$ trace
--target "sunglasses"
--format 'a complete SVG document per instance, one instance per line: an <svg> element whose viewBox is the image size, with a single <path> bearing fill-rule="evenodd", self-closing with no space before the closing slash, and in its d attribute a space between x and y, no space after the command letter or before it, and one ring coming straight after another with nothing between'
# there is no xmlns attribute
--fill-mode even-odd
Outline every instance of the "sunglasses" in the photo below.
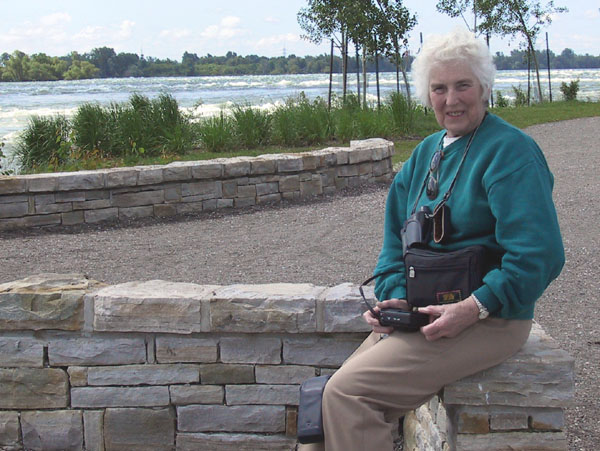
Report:
<svg viewBox="0 0 600 451"><path fill-rule="evenodd" d="M429 172L429 176L426 189L426 193L429 199L432 200L436 198L438 194L439 190L439 170L440 164L444 156L442 150L437 150L434 154L430 163Z"/></svg>

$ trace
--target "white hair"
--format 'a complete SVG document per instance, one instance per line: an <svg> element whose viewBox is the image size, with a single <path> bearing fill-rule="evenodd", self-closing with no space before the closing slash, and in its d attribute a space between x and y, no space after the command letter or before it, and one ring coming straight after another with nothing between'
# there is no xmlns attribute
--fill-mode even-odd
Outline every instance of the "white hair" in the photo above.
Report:
<svg viewBox="0 0 600 451"><path fill-rule="evenodd" d="M429 92L430 73L433 67L440 64L459 63L468 65L483 88L482 100L487 101L491 94L496 70L491 53L484 42L477 39L473 33L461 28L444 35L431 35L425 42L419 54L413 62L411 72L416 94L424 105L431 107Z"/></svg>

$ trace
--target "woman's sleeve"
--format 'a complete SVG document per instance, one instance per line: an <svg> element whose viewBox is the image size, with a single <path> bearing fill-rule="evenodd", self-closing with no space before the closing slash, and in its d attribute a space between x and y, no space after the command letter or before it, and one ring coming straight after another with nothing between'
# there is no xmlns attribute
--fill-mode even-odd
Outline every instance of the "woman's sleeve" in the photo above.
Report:
<svg viewBox="0 0 600 451"><path fill-rule="evenodd" d="M556 212L552 197L553 177L536 145L538 158L534 158L514 169L503 173L487 186L488 198L491 211L496 220L495 237L498 244L505 252L502 258L500 267L489 272L484 279L484 285L474 292L475 296L486 306L489 311L503 317L523 317L528 312L533 312L533 305L553 279L559 275L565 260L563 245ZM503 164L505 172L508 164Z"/></svg>
<svg viewBox="0 0 600 451"><path fill-rule="evenodd" d="M375 296L381 301L394 298L405 299L406 295L406 281L402 251L401 227L406 218L407 192L405 181L411 165L408 161L401 171L396 176L390 188L386 203L383 240L383 244L375 270L373 275L383 274L375 280Z"/></svg>

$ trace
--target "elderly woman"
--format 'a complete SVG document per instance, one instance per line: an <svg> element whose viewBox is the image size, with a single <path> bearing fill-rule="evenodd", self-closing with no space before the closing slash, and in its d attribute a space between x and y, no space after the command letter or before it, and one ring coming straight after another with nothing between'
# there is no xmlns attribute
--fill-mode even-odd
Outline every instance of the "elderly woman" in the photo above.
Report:
<svg viewBox="0 0 600 451"><path fill-rule="evenodd" d="M485 44L466 31L457 30L449 34L428 39L411 69L416 91L423 103L432 109L442 130L424 139L417 147L391 185L386 207L383 245L375 272L382 275L376 279L375 294L380 301L375 309L406 308L406 275L404 267L401 228L414 207L426 206L433 210L440 202L459 170L452 193L446 204L451 212L451 225L442 244L428 242L431 248L451 251L480 244L497 257L497 263L485 274L482 285L459 302L422 307L418 311L429 315L429 323L413 334L381 326L376 316L368 310L363 316L374 331L328 382L323 397L324 444L303 445L301 449L325 449L329 451L393 450L392 431L401 416L424 403L447 384L502 362L520 349L528 338L536 302L550 282L558 276L564 263L564 252L556 213L552 198L553 178L542 152L532 138L486 110L495 74L492 58Z"/></svg>

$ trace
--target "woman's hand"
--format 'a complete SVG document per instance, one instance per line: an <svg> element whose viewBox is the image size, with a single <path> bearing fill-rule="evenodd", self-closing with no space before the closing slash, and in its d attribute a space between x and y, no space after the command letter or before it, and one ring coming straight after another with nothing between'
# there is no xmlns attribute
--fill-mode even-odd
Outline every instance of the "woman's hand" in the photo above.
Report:
<svg viewBox="0 0 600 451"><path fill-rule="evenodd" d="M434 341L443 337L454 337L467 328L479 320L479 310L473 298L469 297L457 303L442 305L432 305L425 307L419 308L419 312L430 315L430 324L421 328L421 331L428 341Z"/></svg>
<svg viewBox="0 0 600 451"><path fill-rule="evenodd" d="M378 318L375 317L369 309L363 315L363 317L367 323L373 327L373 332L377 333L386 334L390 334L394 329L393 327L383 326L380 325ZM380 302L377 302L374 308L375 311L380 312L381 309L392 308L400 309L408 311L409 309L408 305L406 300L400 299L391 299Z"/></svg>

